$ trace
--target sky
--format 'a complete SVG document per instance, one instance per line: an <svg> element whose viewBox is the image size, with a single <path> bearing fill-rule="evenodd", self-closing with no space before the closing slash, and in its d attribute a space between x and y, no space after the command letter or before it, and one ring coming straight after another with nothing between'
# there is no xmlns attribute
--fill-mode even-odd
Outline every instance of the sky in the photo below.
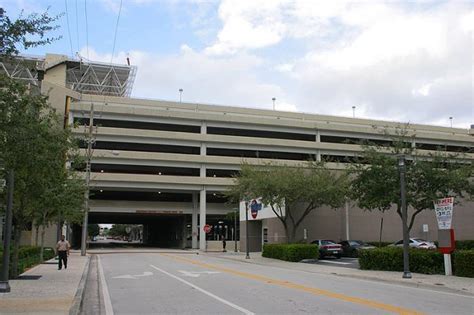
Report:
<svg viewBox="0 0 474 315"><path fill-rule="evenodd" d="M272 98L276 98L275 104L277 110L344 116L395 121L467 128L474 123L474 39L474 0L440 1L353 1L229 0L215 1L193 0L0 0L0 4L11 18L17 18L23 9L25 14L48 10L52 15L62 14L56 23L60 26L52 35L63 37L50 45L29 50L25 54L59 53L102 62L125 63L128 55L132 64L138 67L132 97L171 100L179 100L179 88L183 89L183 102L226 105L272 109Z"/></svg>

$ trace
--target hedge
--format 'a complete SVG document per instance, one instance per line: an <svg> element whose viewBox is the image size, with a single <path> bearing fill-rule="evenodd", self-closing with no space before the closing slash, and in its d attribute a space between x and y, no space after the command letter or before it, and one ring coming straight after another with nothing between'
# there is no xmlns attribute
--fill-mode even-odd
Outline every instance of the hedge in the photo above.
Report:
<svg viewBox="0 0 474 315"><path fill-rule="evenodd" d="M264 244L263 249L262 256L265 257L277 259L294 262L298 262L304 259L317 259L319 256L318 246L313 244Z"/></svg>
<svg viewBox="0 0 474 315"><path fill-rule="evenodd" d="M455 242L456 250L474 250L474 240L465 240L461 241L457 241Z"/></svg>
<svg viewBox="0 0 474 315"><path fill-rule="evenodd" d="M453 263L454 275L464 277L469 277L474 278L474 250L457 250L454 252Z"/></svg>
<svg viewBox="0 0 474 315"><path fill-rule="evenodd" d="M403 248L394 246L367 250L363 250L359 252L359 264L361 269L368 270L400 271L403 271ZM443 255L439 252L434 250L416 249L411 248L409 253L410 257L410 271L417 273L430 274L444 274L444 264Z"/></svg>
<svg viewBox="0 0 474 315"><path fill-rule="evenodd" d="M41 263L40 258L40 251L41 251L40 247L30 246L22 246L19 250L18 257L19 255L18 268L18 275L23 273L27 269L31 267ZM56 256L54 249L49 247L45 247L43 255L44 260L48 260ZM10 269L9 267L10 278L13 274L12 261L12 249L10 252ZM2 264L3 251L0 250L0 269Z"/></svg>

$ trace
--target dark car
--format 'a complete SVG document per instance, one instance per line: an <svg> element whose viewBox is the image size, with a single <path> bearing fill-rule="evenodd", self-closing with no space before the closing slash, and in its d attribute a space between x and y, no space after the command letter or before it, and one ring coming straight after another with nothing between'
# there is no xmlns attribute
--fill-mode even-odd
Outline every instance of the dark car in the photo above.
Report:
<svg viewBox="0 0 474 315"><path fill-rule="evenodd" d="M363 241L357 240L345 240L347 241L342 241L338 244L341 244L343 252L343 255L349 257L358 257L358 252L359 250L370 249L374 249L375 247Z"/></svg>
<svg viewBox="0 0 474 315"><path fill-rule="evenodd" d="M323 258L327 256L333 256L339 259L342 255L342 246L331 240L316 240L310 243L318 245L319 249L319 258Z"/></svg>

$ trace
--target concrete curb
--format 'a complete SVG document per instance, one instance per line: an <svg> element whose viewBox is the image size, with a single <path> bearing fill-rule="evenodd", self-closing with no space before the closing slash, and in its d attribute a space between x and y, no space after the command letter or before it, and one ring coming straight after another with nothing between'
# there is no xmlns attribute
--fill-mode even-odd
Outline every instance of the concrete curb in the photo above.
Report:
<svg viewBox="0 0 474 315"><path fill-rule="evenodd" d="M319 274L329 276L343 277L356 279L369 281L380 282L404 286L410 287L430 289L432 290L458 294L463 295L470 297L474 297L474 296L471 292L458 289L443 285L438 286L433 284L415 282L417 283L410 282L406 282L406 280L385 279L380 277L365 275L347 274L343 273L319 271L314 271L290 268L282 266L272 266L278 268L296 270L301 272L305 272ZM264 266L267 266L267 264L253 260L246 260L234 259L229 257L221 256L211 256L216 258L230 260L235 262L239 262Z"/></svg>
<svg viewBox="0 0 474 315"><path fill-rule="evenodd" d="M81 311L82 301L84 296L85 290L86 281L88 276L91 256L87 256L87 261L83 271L82 276L75 294L72 305L69 310L69 315L79 315Z"/></svg>

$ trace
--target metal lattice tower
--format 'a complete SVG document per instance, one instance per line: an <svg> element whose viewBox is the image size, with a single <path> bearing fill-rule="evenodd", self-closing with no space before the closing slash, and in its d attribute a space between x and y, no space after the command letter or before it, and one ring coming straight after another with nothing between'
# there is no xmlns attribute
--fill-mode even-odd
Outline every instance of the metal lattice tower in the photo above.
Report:
<svg viewBox="0 0 474 315"><path fill-rule="evenodd" d="M4 60L0 58L0 73L6 74L10 78L21 80L37 86L39 85L38 78L38 73L47 73L51 69L59 65L66 64L66 87L83 94L89 94L109 96L130 97L137 70L137 66L110 64L72 59L65 56L54 55L54 60L48 60L48 55L44 57L20 56Z"/></svg>

